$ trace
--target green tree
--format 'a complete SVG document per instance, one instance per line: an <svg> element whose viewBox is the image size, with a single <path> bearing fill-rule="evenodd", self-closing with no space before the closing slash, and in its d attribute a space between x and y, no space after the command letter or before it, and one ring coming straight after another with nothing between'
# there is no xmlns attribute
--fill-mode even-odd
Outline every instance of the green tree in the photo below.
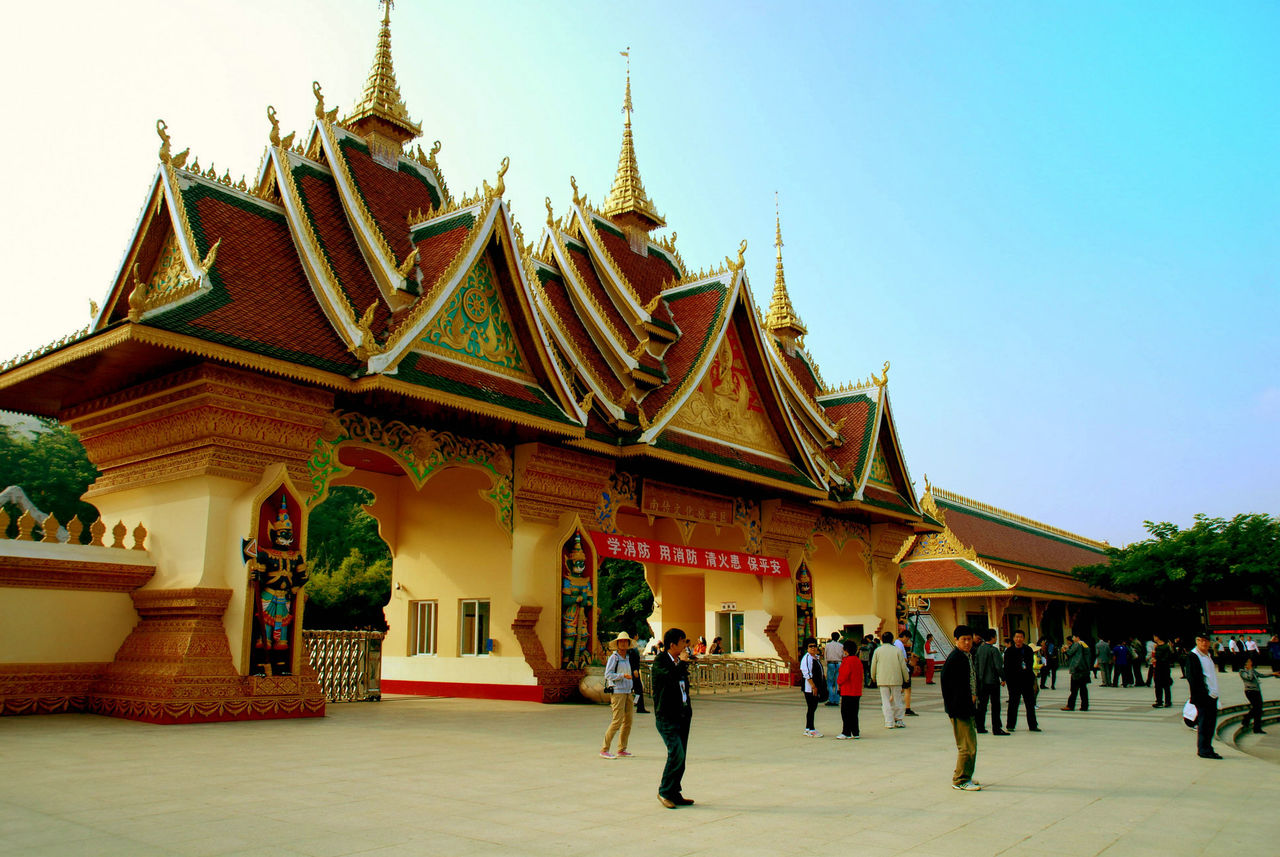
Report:
<svg viewBox="0 0 1280 857"><path fill-rule="evenodd" d="M304 615L304 626L309 629L387 629L382 609L390 599L391 573L391 553L379 534L377 521L363 508L375 499L371 492L357 487L344 486L331 489L329 496L308 515L307 556L311 571L307 591L308 602Z"/></svg>
<svg viewBox="0 0 1280 857"><path fill-rule="evenodd" d="M86 527L81 540L88 540L88 525L99 517L97 509L80 499L99 474L77 437L67 428L53 421L44 421L44 428L29 437L0 424L0 489L12 485L20 486L39 509L52 514L64 525L75 515ZM9 507L8 511L12 516L17 510ZM11 526L11 535L16 529L15 521Z"/></svg>
<svg viewBox="0 0 1280 857"><path fill-rule="evenodd" d="M625 631L634 639L641 635L647 636L651 633L647 620L653 609L653 594L645 579L643 565L637 562L617 559L606 559L601 564L596 588L599 616L598 636L602 642L613 639L619 631Z"/></svg>
<svg viewBox="0 0 1280 857"><path fill-rule="evenodd" d="M1108 563L1075 568L1075 573L1090 584L1112 591L1134 595L1185 631L1198 623L1199 611L1207 600L1236 599L1267 604L1274 617L1280 602L1280 521L1265 514L1240 514L1229 520L1198 514L1192 527L1184 530L1171 523L1143 522L1151 537L1121 548L1108 548Z"/></svg>

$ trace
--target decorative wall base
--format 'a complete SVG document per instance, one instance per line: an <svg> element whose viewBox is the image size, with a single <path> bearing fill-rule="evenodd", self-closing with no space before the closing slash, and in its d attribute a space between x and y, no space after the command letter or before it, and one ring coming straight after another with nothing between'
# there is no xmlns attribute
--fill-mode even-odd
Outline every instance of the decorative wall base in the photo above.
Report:
<svg viewBox="0 0 1280 857"><path fill-rule="evenodd" d="M21 663L17 664L0 664L0 715L45 714L86 711L91 688L100 678L109 664L105 663Z"/></svg>
<svg viewBox="0 0 1280 857"><path fill-rule="evenodd" d="M381 685L383 694L397 694L423 696L537 702L554 701L544 699L544 688L539 685L515 685L399 680L382 678Z"/></svg>
<svg viewBox="0 0 1280 857"><path fill-rule="evenodd" d="M90 693L85 709L96 713L155 723L185 723L323 716L326 704L313 672L306 666L300 676L261 677L241 676L235 671L221 618L232 594L228 589L195 588L179 590L139 590L131 594L142 621L135 627Z"/></svg>
<svg viewBox="0 0 1280 857"><path fill-rule="evenodd" d="M546 703L553 703L582 700L578 684L584 676L584 670L567 670L555 668L548 659L536 632L536 626L543 607L526 605L519 608L511 627L521 647L524 658L534 674L538 687L542 692L539 701Z"/></svg>

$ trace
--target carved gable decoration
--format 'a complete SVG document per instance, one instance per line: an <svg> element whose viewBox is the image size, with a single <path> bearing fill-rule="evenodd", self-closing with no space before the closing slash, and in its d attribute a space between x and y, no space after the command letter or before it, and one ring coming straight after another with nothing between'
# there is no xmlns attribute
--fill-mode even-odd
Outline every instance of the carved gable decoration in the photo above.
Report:
<svg viewBox="0 0 1280 857"><path fill-rule="evenodd" d="M883 448L878 446L873 459L869 476L869 483L892 490L896 489Z"/></svg>
<svg viewBox="0 0 1280 857"><path fill-rule="evenodd" d="M495 274L486 256L481 255L436 316L426 328L421 341L492 368L499 368L525 379L528 374L528 364L518 346L508 311L501 297Z"/></svg>
<svg viewBox="0 0 1280 857"><path fill-rule="evenodd" d="M772 426L750 373L737 332L730 327L709 367L706 375L684 405L672 418L669 426L780 457L788 455Z"/></svg>

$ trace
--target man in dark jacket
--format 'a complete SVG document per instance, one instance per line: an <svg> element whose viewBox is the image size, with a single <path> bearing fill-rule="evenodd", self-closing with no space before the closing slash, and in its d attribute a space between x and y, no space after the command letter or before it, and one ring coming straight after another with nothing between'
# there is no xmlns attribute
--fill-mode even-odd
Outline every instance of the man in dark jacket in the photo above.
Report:
<svg viewBox="0 0 1280 857"><path fill-rule="evenodd" d="M1197 751L1200 758L1217 759L1223 758L1211 747L1216 728L1219 694L1218 677L1210 651L1211 642L1206 631L1196 636L1196 646L1188 655L1185 669L1190 695L1190 701L1197 710Z"/></svg>
<svg viewBox="0 0 1280 857"><path fill-rule="evenodd" d="M957 763L953 778L953 789L975 791L982 787L971 778L976 764L977 740L974 721L978 694L976 676L970 653L973 641L970 629L964 625L958 625L954 632L956 646L944 663L940 682L945 711L951 720L958 753Z"/></svg>
<svg viewBox="0 0 1280 857"><path fill-rule="evenodd" d="M997 634L995 628L989 628L982 632L982 641L976 643L972 651L974 667L977 671L978 693L978 710L976 718L976 732L986 734L985 722L988 705L991 709L992 733L997 736L1008 736L1001 723L1001 686L1005 684L1005 674L1002 655L995 643Z"/></svg>
<svg viewBox="0 0 1280 857"><path fill-rule="evenodd" d="M668 808L691 805L695 802L682 796L681 787L684 772L692 711L689 692L688 666L679 659L689 642L682 629L671 628L663 635L665 651L656 656L651 669L652 696L656 727L667 749L668 755L658 791L658 801Z"/></svg>
<svg viewBox="0 0 1280 857"><path fill-rule="evenodd" d="M1025 705L1029 731L1040 732L1035 711L1036 689L1036 679L1033 667L1034 663L1034 653L1025 643L1025 633L1018 629L1013 636L1013 642L1004 653L1004 670L1009 696L1006 725L1010 733L1016 729L1019 703Z"/></svg>

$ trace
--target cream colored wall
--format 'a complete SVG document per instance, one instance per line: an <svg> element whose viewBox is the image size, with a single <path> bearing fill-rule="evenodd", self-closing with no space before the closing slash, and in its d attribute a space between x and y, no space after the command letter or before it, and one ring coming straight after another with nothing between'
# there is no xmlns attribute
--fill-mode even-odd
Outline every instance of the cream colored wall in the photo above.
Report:
<svg viewBox="0 0 1280 857"><path fill-rule="evenodd" d="M386 610L389 628L383 647L382 677L393 680L516 684L536 684L511 627L518 606L512 597L512 544L510 536L498 525L493 507L478 496L492 485L487 473L457 466L436 474L418 491L408 479L396 479L396 532L392 598ZM490 635L495 641L494 657L459 656L460 599L487 599L490 603ZM435 600L438 604L437 655L409 656L410 601Z"/></svg>
<svg viewBox="0 0 1280 857"><path fill-rule="evenodd" d="M43 663L110 662L139 619L128 593L70 591L66 590L14 588L4 587L0 592L0 663Z"/></svg>
<svg viewBox="0 0 1280 857"><path fill-rule="evenodd" d="M956 608L956 599L944 598L931 598L930 614L948 637L948 640L952 640L952 630L960 623Z"/></svg>
<svg viewBox="0 0 1280 857"><path fill-rule="evenodd" d="M878 610L874 600L871 575L864 558L866 546L857 539L849 539L840 552L826 536L818 535L813 540L814 549L806 558L813 582L818 638L829 638L832 630L839 630L846 624L863 624L866 633L872 633L882 620L889 621L892 611L887 616Z"/></svg>

